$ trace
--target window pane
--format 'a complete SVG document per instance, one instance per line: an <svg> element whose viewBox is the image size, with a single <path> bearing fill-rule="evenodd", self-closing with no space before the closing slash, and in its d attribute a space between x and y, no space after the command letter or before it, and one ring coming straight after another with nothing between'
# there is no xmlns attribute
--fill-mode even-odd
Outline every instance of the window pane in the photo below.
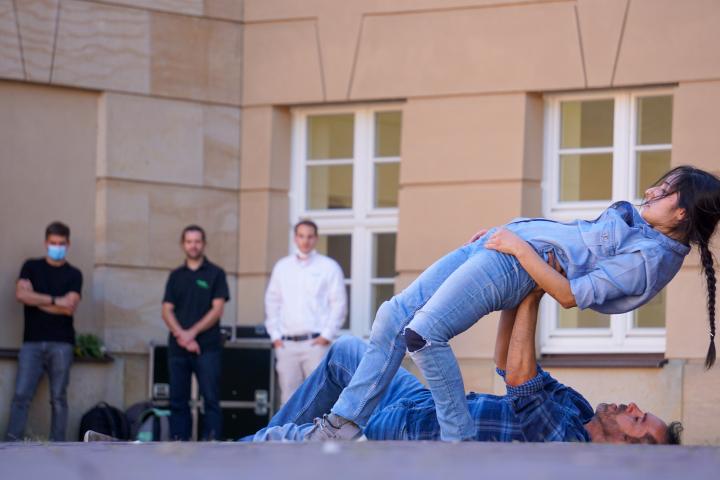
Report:
<svg viewBox="0 0 720 480"><path fill-rule="evenodd" d="M396 276L395 265L396 233L383 233L373 235L373 244L374 260L372 274L372 278L393 278Z"/></svg>
<svg viewBox="0 0 720 480"><path fill-rule="evenodd" d="M344 159L353 158L354 132L354 114L333 114L331 115L316 115L308 117L307 144L307 158L312 160L321 159Z"/></svg>
<svg viewBox="0 0 720 480"><path fill-rule="evenodd" d="M561 102L561 148L609 147L613 145L613 122L614 100L609 99L605 100L579 101Z"/></svg>
<svg viewBox="0 0 720 480"><path fill-rule="evenodd" d="M378 309L383 302L390 299L394 294L394 284L384 284L380 285L372 285L372 297L371 304L373 309L371 313L373 320Z"/></svg>
<svg viewBox="0 0 720 480"><path fill-rule="evenodd" d="M637 152L637 175L636 198L642 198L645 191L648 188L670 169L671 159L671 150L660 151Z"/></svg>
<svg viewBox="0 0 720 480"><path fill-rule="evenodd" d="M314 210L352 208L353 182L353 169L352 165L336 165L332 166L316 166L308 167L307 172L307 208Z"/></svg>
<svg viewBox="0 0 720 480"><path fill-rule="evenodd" d="M342 269L344 274L344 278L348 279L352 276L351 267L351 252L352 238L350 234L341 234L323 235L321 234L318 239L316 250L320 253L328 256L338 262Z"/></svg>
<svg viewBox="0 0 720 480"><path fill-rule="evenodd" d="M665 328L665 291L664 289L658 294L652 300L637 310L636 311L634 317L634 328Z"/></svg>
<svg viewBox="0 0 720 480"><path fill-rule="evenodd" d="M565 309L558 307L559 310L558 323L559 328L610 328L610 315L602 314L589 309L581 310L576 308L570 309Z"/></svg>
<svg viewBox="0 0 720 480"><path fill-rule="evenodd" d="M643 97L638 99L637 112L637 144L641 145L658 144L671 144L672 120L672 96L659 96L657 97Z"/></svg>
<svg viewBox="0 0 720 480"><path fill-rule="evenodd" d="M401 128L401 112L396 111L392 112L379 112L375 113L375 157L395 157L400 156Z"/></svg>
<svg viewBox="0 0 720 480"><path fill-rule="evenodd" d="M390 208L398 206L399 173L400 169L400 164L396 162L391 163L383 163L375 164L374 197L374 207L379 208Z"/></svg>
<svg viewBox="0 0 720 480"><path fill-rule="evenodd" d="M603 154L560 155L560 201L568 201L608 200L612 198L612 189L613 157L611 153Z"/></svg>

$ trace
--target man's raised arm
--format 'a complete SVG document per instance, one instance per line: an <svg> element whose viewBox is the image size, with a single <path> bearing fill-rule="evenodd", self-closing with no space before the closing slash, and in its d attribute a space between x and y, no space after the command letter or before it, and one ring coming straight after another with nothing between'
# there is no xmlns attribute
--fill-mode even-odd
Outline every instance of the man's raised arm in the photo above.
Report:
<svg viewBox="0 0 720 480"><path fill-rule="evenodd" d="M508 385L518 386L532 379L537 375L535 343L535 336L539 304L544 292L538 289L532 292L521 302L516 311L514 324L508 347L505 380Z"/></svg>

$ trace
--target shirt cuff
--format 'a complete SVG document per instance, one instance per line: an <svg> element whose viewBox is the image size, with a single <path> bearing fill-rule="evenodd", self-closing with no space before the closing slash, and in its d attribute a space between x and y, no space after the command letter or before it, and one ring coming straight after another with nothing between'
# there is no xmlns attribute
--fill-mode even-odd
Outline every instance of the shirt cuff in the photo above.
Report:
<svg viewBox="0 0 720 480"><path fill-rule="evenodd" d="M536 376L520 385L516 386L506 385L507 395L511 396L520 397L532 395L540 391L544 388L546 373L539 368Z"/></svg>
<svg viewBox="0 0 720 480"><path fill-rule="evenodd" d="M497 367L496 366L496 370L495 368L497 374L504 379L505 379L506 373L506 371Z"/></svg>
<svg viewBox="0 0 720 480"><path fill-rule="evenodd" d="M588 275L586 275L570 280L570 288L575 300L577 307L582 310L587 308L594 304L594 290L592 282Z"/></svg>

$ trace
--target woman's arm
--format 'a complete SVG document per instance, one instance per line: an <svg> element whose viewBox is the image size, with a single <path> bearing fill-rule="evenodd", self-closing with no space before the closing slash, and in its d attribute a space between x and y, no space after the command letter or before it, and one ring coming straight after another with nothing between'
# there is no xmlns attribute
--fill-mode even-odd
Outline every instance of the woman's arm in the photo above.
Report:
<svg viewBox="0 0 720 480"><path fill-rule="evenodd" d="M486 248L495 250L515 256L523 267L542 290L549 294L565 308L571 308L576 306L576 300L570 287L570 283L564 276L543 260L528 243L512 232L504 228L499 228L485 244Z"/></svg>

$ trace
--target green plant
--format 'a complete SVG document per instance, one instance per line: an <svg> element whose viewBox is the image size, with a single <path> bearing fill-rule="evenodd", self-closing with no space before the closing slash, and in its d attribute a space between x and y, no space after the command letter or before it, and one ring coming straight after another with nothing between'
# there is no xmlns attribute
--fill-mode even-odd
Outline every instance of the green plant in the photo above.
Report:
<svg viewBox="0 0 720 480"><path fill-rule="evenodd" d="M101 339L93 334L78 334L76 337L76 342L74 352L76 357L103 358L105 354L105 348Z"/></svg>

